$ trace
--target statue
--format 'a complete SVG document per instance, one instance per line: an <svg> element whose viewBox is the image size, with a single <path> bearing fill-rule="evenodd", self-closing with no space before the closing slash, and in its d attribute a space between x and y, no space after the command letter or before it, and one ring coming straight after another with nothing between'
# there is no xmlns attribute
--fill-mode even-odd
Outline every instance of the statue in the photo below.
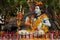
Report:
<svg viewBox="0 0 60 40"><path fill-rule="evenodd" d="M30 33L30 32L35 33L36 31L37 30L39 34L43 35L48 32L48 29L51 25L50 21L49 23L49 19L48 16L44 13L46 12L42 12L39 6L40 5L43 3L39 2L41 3L37 2L35 6L34 12L36 12L34 14L26 17L25 22L25 26L26 24L25 29L27 26L31 28L32 29L25 30L21 30L19 31L20 35L22 31L24 34L25 32Z"/></svg>

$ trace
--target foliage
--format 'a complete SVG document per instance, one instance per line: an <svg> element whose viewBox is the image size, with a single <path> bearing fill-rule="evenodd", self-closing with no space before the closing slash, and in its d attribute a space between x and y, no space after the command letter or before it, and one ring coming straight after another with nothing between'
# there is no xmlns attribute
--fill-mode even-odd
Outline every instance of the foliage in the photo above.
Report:
<svg viewBox="0 0 60 40"><path fill-rule="evenodd" d="M11 16L16 16L16 11L18 10L16 8L19 8L21 4L22 5L26 13L28 12L28 5L27 5L27 0L0 0L0 14L5 14L8 17L8 16L11 17ZM45 5L49 5L56 9L55 10L57 14L60 12L59 10L60 10L60 1L59 0L41 0L41 1L43 1L43 2ZM40 0L39 1L40 1Z"/></svg>

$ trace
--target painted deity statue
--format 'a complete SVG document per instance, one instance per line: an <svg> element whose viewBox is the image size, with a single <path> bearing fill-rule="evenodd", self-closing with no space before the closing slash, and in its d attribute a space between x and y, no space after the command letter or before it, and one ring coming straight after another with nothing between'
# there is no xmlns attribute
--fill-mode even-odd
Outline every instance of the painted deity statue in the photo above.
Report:
<svg viewBox="0 0 60 40"><path fill-rule="evenodd" d="M51 25L51 22L50 24L49 19L47 15L43 12L41 12L41 10L39 6L38 6L41 2L42 5L41 1L40 3L38 1L35 7L35 11L34 9L36 15L33 15L29 16L31 17L27 16L25 21L25 25L29 25L31 28L31 30L34 30L29 32L28 30L20 30L19 33L20 35L22 31L24 34L27 32L27 34L31 32L33 33L37 33L36 32L37 29L38 33L43 35L44 34L49 31L48 30L48 29ZM37 16L36 18L34 17Z"/></svg>

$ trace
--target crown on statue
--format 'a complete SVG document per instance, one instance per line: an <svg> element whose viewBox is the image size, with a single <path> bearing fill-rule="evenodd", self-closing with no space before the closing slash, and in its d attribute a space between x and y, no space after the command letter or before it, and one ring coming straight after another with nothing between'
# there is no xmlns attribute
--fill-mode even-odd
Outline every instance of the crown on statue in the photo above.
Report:
<svg viewBox="0 0 60 40"><path fill-rule="evenodd" d="M40 1L35 3L37 4L35 5L39 5L44 4Z"/></svg>

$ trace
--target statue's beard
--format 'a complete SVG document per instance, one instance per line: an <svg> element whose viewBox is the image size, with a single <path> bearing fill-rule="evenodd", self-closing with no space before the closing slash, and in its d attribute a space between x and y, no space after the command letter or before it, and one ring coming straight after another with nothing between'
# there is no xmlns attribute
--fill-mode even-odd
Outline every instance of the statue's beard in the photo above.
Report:
<svg viewBox="0 0 60 40"><path fill-rule="evenodd" d="M42 14L38 13L37 16L40 16Z"/></svg>
<svg viewBox="0 0 60 40"><path fill-rule="evenodd" d="M35 12L36 16L40 16L41 14L40 10L39 12Z"/></svg>
<svg viewBox="0 0 60 40"><path fill-rule="evenodd" d="M36 14L36 18L40 16L41 14L41 12L37 13L34 14Z"/></svg>

